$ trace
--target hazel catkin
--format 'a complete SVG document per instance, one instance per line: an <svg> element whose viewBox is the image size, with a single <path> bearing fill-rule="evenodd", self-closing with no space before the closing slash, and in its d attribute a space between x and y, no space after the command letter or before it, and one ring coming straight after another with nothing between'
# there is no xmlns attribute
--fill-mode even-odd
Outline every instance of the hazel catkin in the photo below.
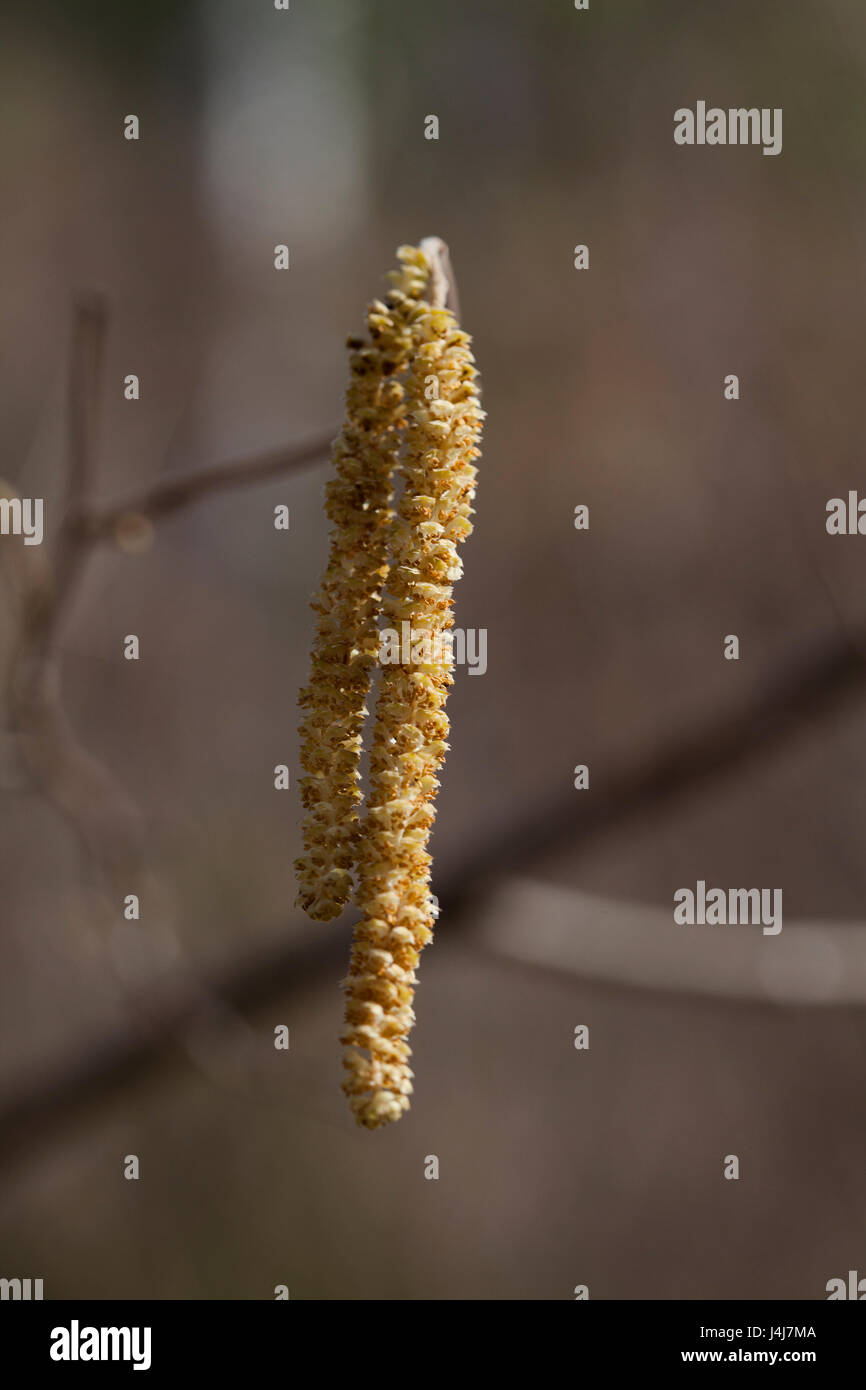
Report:
<svg viewBox="0 0 866 1390"><path fill-rule="evenodd" d="M470 341L447 304L456 298L444 243L432 237L417 247L402 247L390 294L367 311L368 340L352 340L345 423L334 449L336 476L327 489L327 511L332 523L330 555L315 609L318 620L309 684L301 694L305 854L297 861L299 901L311 917L324 921L339 915L349 898L354 874L361 918L355 930L346 993L343 1088L358 1123L372 1129L399 1118L408 1107L412 1086L408 1037L414 1022L413 1002L419 953L431 938L437 907L430 888L431 858L428 847L449 726L445 705L453 664L450 642L453 586L462 571L457 547L470 533L482 418ZM359 765L371 672L378 662L382 668L370 752L370 793L365 815L359 819ZM410 650L394 662L379 655L384 634L410 632ZM395 467L402 490L395 513L391 507Z"/></svg>
<svg viewBox="0 0 866 1390"><path fill-rule="evenodd" d="M377 631L382 585L388 571L388 534L393 474L405 419L406 394L401 379L413 345L410 329L411 314L427 283L428 273L423 253L407 246L398 252L402 267L391 275L392 287L384 301L376 300L367 308L365 339L349 338L350 378L346 396L344 424L332 450L335 475L326 488L326 512L332 524L328 563L313 608L318 616L309 681L298 700L303 712L301 747L304 853L296 862L299 904L314 920L327 921L341 914L351 894L358 804L361 799L359 768L362 736L371 672L377 658Z"/></svg>
<svg viewBox="0 0 866 1390"><path fill-rule="evenodd" d="M431 939L436 907L430 891L431 857L427 848L435 813L434 799L450 729L444 706L452 677L452 655L445 636L452 625L452 586L462 570L456 547L472 530L470 518L482 420L470 341L449 311L423 302L415 309L412 322L414 349L406 385L409 421L402 465L404 489L390 532L390 571L383 604L384 626L401 632L403 622L422 638L423 661L383 665L371 747L369 803L357 839L357 902L363 916L356 929L346 990L345 1092L358 1122L372 1129L399 1118L408 1107L412 1089L408 1037L414 1022L413 999L420 950Z"/></svg>

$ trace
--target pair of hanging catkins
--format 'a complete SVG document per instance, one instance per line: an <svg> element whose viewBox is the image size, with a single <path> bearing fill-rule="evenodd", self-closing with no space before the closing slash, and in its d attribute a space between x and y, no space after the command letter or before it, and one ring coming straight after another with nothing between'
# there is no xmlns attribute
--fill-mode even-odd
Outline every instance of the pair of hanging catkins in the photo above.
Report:
<svg viewBox="0 0 866 1390"><path fill-rule="evenodd" d="M300 694L305 852L296 862L300 904L315 921L338 917L352 898L363 916L356 927L346 991L344 1089L357 1121L371 1129L400 1118L412 1092L408 1037L415 1018L412 1007L419 952L431 938L436 908L430 889L431 858L427 850L449 725L444 708L453 665L447 632L452 625L452 588L462 569L456 548L469 534L482 420L471 342L446 304L450 292L445 244L434 238L398 250L400 269L390 274L391 290L367 309L365 336L348 339L350 373L343 426L334 446L335 475L326 488L326 511L332 525L328 563L313 608L318 616L309 683ZM401 661L381 665L371 744L367 806L359 784L363 731L373 670L379 666L381 628L412 635L411 650ZM406 659L418 650L423 660Z"/></svg>

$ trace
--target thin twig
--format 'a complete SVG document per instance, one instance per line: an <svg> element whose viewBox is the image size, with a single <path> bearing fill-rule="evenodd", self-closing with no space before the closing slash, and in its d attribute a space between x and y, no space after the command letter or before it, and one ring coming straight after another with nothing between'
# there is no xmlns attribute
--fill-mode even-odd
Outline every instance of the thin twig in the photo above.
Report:
<svg viewBox="0 0 866 1390"><path fill-rule="evenodd" d="M221 1021L216 1005L226 1006L222 1019L253 1014L278 1000L284 1003L297 997L329 969L332 973L347 951L346 933L333 931L287 949L284 943L247 952L224 969L198 978L176 979L118 1031L65 1057L62 1066L31 1073L7 1091L0 1108L0 1162L12 1160L52 1131L57 1124L73 1119L122 1090L128 1083L146 1078L163 1067L185 1059L180 1044L198 1024Z"/></svg>
<svg viewBox="0 0 866 1390"><path fill-rule="evenodd" d="M93 295L75 304L68 376L66 510L55 543L47 558L47 573L19 570L20 629L7 692L10 722L25 767L34 786L70 822L108 893L131 892L143 867L143 816L110 770L81 745L63 708L59 651L62 622L82 576L87 557L69 521L84 508L95 479L97 423L101 406L102 368L108 317L105 301Z"/></svg>
<svg viewBox="0 0 866 1390"><path fill-rule="evenodd" d="M301 444L179 476L163 478L118 503L92 507L90 500L96 474L96 444L108 310L100 296L87 296L76 303L70 344L66 508L49 561L49 574L19 565L21 627L8 688L10 725L17 735L23 765L35 786L70 823L107 890L129 892L144 869L144 817L111 771L81 745L63 708L59 650L65 618L73 602L91 554L91 542L112 535L127 517L159 519L217 490L250 484L317 461L330 448L333 432Z"/></svg>
<svg viewBox="0 0 866 1390"><path fill-rule="evenodd" d="M738 709L726 711L608 781L606 789L554 799L548 808L528 813L525 823L493 839L455 865L446 878L435 883L441 910L438 931L455 929L496 873L537 862L545 852L565 846L579 852L595 837L640 814L665 808L713 779L728 774L746 760L760 761L819 717L842 708L866 683L866 663L842 637L794 658L778 675L770 678ZM164 1007L153 1004L145 1032L139 1022L106 1037L69 1062L68 1058L40 1074L22 1077L0 1102L0 1156L25 1148L58 1124L149 1073L169 1056L180 1058L179 1044L200 1015L203 998L216 996L238 1010L249 1013L287 999L336 968L346 950L346 933L334 928L312 945L289 940L277 946L244 951L203 989L179 993L175 983Z"/></svg>
<svg viewBox="0 0 866 1390"><path fill-rule="evenodd" d="M329 453L336 431L332 429L326 434L321 434L306 442L218 465L213 465L187 473L165 477L116 501L84 507L73 517L73 524L81 540L90 542L111 537L127 518L157 521L218 491L246 486L315 464Z"/></svg>
<svg viewBox="0 0 866 1390"><path fill-rule="evenodd" d="M64 514L50 555L51 583L47 597L27 610L17 677L19 699L40 700L47 686L58 683L54 668L63 619L71 606L84 571L84 559L71 520L85 507L95 479L105 344L108 327L108 309L105 300L97 294L81 296L74 306L69 353L67 416L67 457Z"/></svg>
<svg viewBox="0 0 866 1390"><path fill-rule="evenodd" d="M67 402L68 424L68 440L67 499L70 504L80 504L88 498L92 486L96 463L97 439L101 409L100 402L105 343L108 323L107 303L102 296L93 293L79 297L74 308Z"/></svg>
<svg viewBox="0 0 866 1390"><path fill-rule="evenodd" d="M665 808L684 794L694 794L704 785L729 776L745 763L755 767L787 742L862 693L866 675L863 645L842 632L817 640L782 663L737 704L681 732L642 759L628 759L602 779L596 769L592 791L577 793L570 786L513 832L502 837L475 856L474 867L478 880L512 863L530 863L561 850L584 846L594 837L633 818Z"/></svg>
<svg viewBox="0 0 866 1390"><path fill-rule="evenodd" d="M448 308L459 321L459 302L456 283L447 243L436 235L422 239L420 246L431 268L430 303L435 308Z"/></svg>

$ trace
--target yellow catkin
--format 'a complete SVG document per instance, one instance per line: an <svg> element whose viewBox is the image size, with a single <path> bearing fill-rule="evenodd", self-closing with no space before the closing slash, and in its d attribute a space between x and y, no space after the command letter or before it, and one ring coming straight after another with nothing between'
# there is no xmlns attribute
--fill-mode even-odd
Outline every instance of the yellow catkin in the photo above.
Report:
<svg viewBox="0 0 866 1390"><path fill-rule="evenodd" d="M398 251L402 269L391 273L392 288L383 301L375 300L366 311L366 339L349 338L350 379L346 395L344 424L332 451L336 474L326 490L326 510L332 524L328 564L313 608L318 618L309 682L298 699L305 713L301 727L302 800L305 808L304 855L296 861L299 905L315 920L326 921L340 915L351 894L355 833L358 816L361 739L371 672L378 654L377 628L383 581L387 577L392 478L405 422L406 397L402 379L413 345L410 327L414 309L428 282L428 268L421 250L405 246Z"/></svg>
<svg viewBox="0 0 866 1390"><path fill-rule="evenodd" d="M407 381L409 420L402 472L406 485L390 535L391 566L383 604L383 626L402 634L404 621L429 645L422 662L383 665L372 741L369 804L358 835L357 904L363 916L356 929L346 990L345 1090L358 1123L373 1128L398 1119L408 1107L412 1089L408 1037L414 1021L413 1000L419 952L431 938L436 909L430 891L430 857L427 847L435 813L434 803L449 727L444 705L453 678L451 652L437 653L437 638L452 625L452 590L461 568L456 546L468 535L482 420L470 341L449 311L423 303L414 310L412 327L415 349Z"/></svg>

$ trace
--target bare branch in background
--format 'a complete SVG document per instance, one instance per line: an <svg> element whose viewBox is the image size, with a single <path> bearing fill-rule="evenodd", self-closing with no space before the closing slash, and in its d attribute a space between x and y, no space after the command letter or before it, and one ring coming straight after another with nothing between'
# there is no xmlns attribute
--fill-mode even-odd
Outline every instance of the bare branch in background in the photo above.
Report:
<svg viewBox="0 0 866 1390"><path fill-rule="evenodd" d="M95 480L98 425L100 415L105 344L108 327L108 310L105 301L95 294L80 298L74 306L69 355L67 412L66 468L64 511L50 559L51 573L50 587L39 604L30 603L25 610L16 693L24 705L40 700L57 682L57 673L53 670L63 620L76 595L85 562L70 523L75 512L84 507Z"/></svg>
<svg viewBox="0 0 866 1390"><path fill-rule="evenodd" d="M72 519L75 530L82 542L110 539L128 521L157 521L218 491L247 486L316 464L328 455L336 432L335 428L300 445L293 445L223 464L210 466L188 473L164 477L118 501L85 507Z"/></svg>
<svg viewBox="0 0 866 1390"><path fill-rule="evenodd" d="M759 925L689 928L674 923L672 910L640 903L603 898L542 880L507 877L501 878L481 905L473 935L495 954L517 962L585 979L663 992L775 1005L841 1007L866 1005L866 923L804 921L787 922L778 936L767 942Z"/></svg>
<svg viewBox="0 0 866 1390"><path fill-rule="evenodd" d="M83 507L95 480L96 436L100 407L104 346L108 317L104 301L92 296L75 305L70 352L67 433L66 511L53 548L38 570L20 550L17 566L20 629L9 677L7 695L10 728L15 735L21 760L33 784L72 825L107 891L117 894L138 878L142 865L143 819L139 810L111 772L81 746L63 708L58 645L65 611L74 598L86 559L69 526L70 515Z"/></svg>
<svg viewBox="0 0 866 1390"><path fill-rule="evenodd" d="M348 931L332 930L288 949L284 943L248 952L221 971L195 979L175 978L121 1029L65 1058L60 1066L26 1076L0 1102L0 1162L14 1160L67 1121L74 1121L123 1090L128 1084L146 1079L160 1070L187 1060L183 1048L191 1030L201 1023L208 1025L236 1019L239 1013L248 1015L273 1002L298 997L326 971L333 973L348 949ZM261 1043L272 1050L272 1034Z"/></svg>
<svg viewBox="0 0 866 1390"><path fill-rule="evenodd" d="M101 394L105 344L108 325L108 311L106 301L96 293L80 297L74 308L67 400L68 430L67 503L75 506L88 498L93 486L97 453L97 441L101 410Z"/></svg>
<svg viewBox="0 0 866 1390"><path fill-rule="evenodd" d="M333 433L293 446L178 477L163 478L121 503L92 509L91 497L96 481L96 448L108 314L104 300L88 295L74 306L68 378L65 510L52 547L34 553L15 536L3 550L3 565L16 606L17 632L4 685L7 719L20 765L29 782L72 826L105 898L107 920L119 920L124 897L148 887L151 899L159 902L161 919L145 933L159 986L155 994L136 980L128 1027L153 1043L174 1017L183 1021L185 1039L194 1027L216 1028L237 1042L239 1052L247 1052L247 1031L235 1011L226 1005L230 989L217 996L175 951L170 894L164 893L146 864L144 816L112 772L81 745L63 707L60 646L65 617L74 601L96 540L113 536L131 524L158 520L217 490L249 485L316 461L329 451ZM160 975L167 948L174 972L167 983ZM15 490L4 484L3 492L11 496Z"/></svg>
<svg viewBox="0 0 866 1390"><path fill-rule="evenodd" d="M64 620L76 596L95 540L116 536L125 526L159 519L218 490L252 484L318 461L330 447L333 431L305 443L175 477L162 478L122 502L95 507L90 503L96 480L96 444L101 403L102 373L109 316L105 301L94 295L82 297L74 307L68 376L66 507L47 566L42 555L36 563L22 546L15 547L15 585L19 599L20 632L8 682L7 697L10 723L23 763L34 785L72 826L105 887L115 895L132 891L144 870L144 817L111 771L81 745L63 708L59 648Z"/></svg>
<svg viewBox="0 0 866 1390"><path fill-rule="evenodd" d="M759 680L752 694L744 694L739 704L679 733L647 756L626 759L603 780L596 776L592 791L577 794L570 788L534 814L511 834L503 834L475 857L475 876L479 879L512 865L533 863L565 847L582 849L594 836L648 812L663 811L683 795L695 793L709 783L769 757L798 734L806 735L817 721L844 707L862 694L866 679L866 660L861 643L842 633L817 640Z"/></svg>
<svg viewBox="0 0 866 1390"><path fill-rule="evenodd" d="M581 850L593 837L648 811L664 810L684 796L751 760L758 761L831 711L839 709L866 684L866 662L840 637L796 658L776 675L768 678L740 708L726 712L609 781L607 789L582 794L576 811L574 795L526 818L525 823L495 838L455 866L436 886L442 911L437 932L454 930L467 908L477 908L494 875L536 863L545 851L565 844ZM94 1103L112 1095L127 1082L147 1075L172 1056L178 1061L185 1035L200 1016L203 998L215 998L234 1009L249 1013L288 998L335 969L346 951L346 933L334 928L311 943L288 940L275 947L248 949L196 991L174 985L163 1003L154 1000L146 1030L139 1021L108 1036L71 1061L65 1058L54 1068L22 1079L0 1103L0 1156L10 1155ZM844 927L843 954L862 950L860 929ZM704 970L680 988L703 988L708 973ZM833 941L830 924L821 924L823 945ZM669 988L653 974L644 982L651 988ZM738 977L731 976L727 997L737 997ZM850 1002L852 985L838 989L841 1002ZM567 968L583 973L573 950ZM562 955L562 911L556 935ZM586 975L600 970L587 956ZM784 979L778 984L780 1002L784 1002ZM618 981L635 984L625 971ZM802 999L802 990L795 987L791 998ZM802 969L797 965L794 980L802 980Z"/></svg>

